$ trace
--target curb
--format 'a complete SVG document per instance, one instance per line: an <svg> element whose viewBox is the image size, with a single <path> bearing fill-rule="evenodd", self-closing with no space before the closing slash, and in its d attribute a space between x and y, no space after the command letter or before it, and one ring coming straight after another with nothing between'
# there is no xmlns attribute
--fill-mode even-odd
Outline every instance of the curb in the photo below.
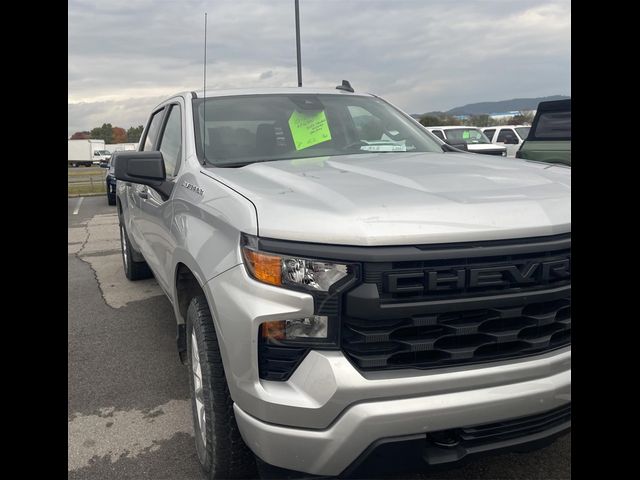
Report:
<svg viewBox="0 0 640 480"><path fill-rule="evenodd" d="M84 197L101 196L106 196L106 193L88 193L86 194L68 194L68 198Z"/></svg>

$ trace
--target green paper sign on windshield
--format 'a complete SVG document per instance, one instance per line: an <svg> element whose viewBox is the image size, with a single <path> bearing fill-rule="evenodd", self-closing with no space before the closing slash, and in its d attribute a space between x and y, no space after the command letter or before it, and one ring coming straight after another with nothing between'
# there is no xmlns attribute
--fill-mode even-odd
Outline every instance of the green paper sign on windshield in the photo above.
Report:
<svg viewBox="0 0 640 480"><path fill-rule="evenodd" d="M469 139L470 137L470 132L465 130L464 132L463 130L463 139Z"/></svg>
<svg viewBox="0 0 640 480"><path fill-rule="evenodd" d="M331 136L326 117L324 111L309 115L294 111L288 121L290 129L294 142L296 150L301 150L323 142L331 140Z"/></svg>

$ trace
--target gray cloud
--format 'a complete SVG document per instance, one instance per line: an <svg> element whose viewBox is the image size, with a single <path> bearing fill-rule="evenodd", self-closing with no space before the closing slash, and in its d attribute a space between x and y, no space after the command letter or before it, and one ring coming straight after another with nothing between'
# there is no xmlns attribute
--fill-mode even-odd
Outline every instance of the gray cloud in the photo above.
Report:
<svg viewBox="0 0 640 480"><path fill-rule="evenodd" d="M346 77L357 90L376 92L410 113L445 109L471 102L570 93L570 0L457 0L335 1L301 0L303 83L307 86L334 86ZM148 0L97 2L74 0L69 1L69 68L69 134L108 122L125 128L143 123L152 107L161 99L179 91L202 89L204 11L208 12L207 89L263 86L296 86L296 78L293 0L251 1Z"/></svg>

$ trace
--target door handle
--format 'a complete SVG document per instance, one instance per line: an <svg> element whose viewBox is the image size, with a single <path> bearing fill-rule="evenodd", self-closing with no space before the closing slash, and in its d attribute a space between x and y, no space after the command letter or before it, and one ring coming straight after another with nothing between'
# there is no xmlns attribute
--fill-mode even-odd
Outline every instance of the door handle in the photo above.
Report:
<svg viewBox="0 0 640 480"><path fill-rule="evenodd" d="M148 199L148 193L144 191L140 191L138 192L137 192L139 197L143 199Z"/></svg>

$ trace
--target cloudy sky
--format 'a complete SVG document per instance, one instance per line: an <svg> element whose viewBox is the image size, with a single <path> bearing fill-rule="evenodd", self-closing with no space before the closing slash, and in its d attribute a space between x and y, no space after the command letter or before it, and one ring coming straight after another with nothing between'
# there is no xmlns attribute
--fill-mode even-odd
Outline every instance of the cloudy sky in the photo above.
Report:
<svg viewBox="0 0 640 480"><path fill-rule="evenodd" d="M344 78L349 79L356 90L377 93L410 113L449 109L466 103L561 94L570 96L570 0L300 0L303 78L304 86L334 87ZM70 134L107 123L126 128L145 123L149 110L162 99L178 91L202 89L204 12L208 13L208 59L207 88L296 86L294 0L69 0L68 5L68 130Z"/></svg>

